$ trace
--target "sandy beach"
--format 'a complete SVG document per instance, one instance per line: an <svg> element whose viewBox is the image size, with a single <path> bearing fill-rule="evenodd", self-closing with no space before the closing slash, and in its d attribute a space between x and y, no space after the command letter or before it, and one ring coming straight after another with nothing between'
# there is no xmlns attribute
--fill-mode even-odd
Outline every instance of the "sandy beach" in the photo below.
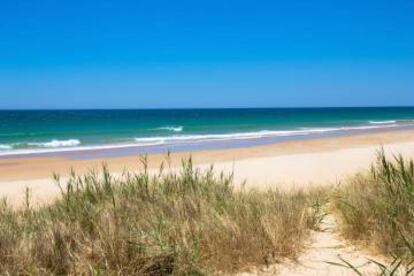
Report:
<svg viewBox="0 0 414 276"><path fill-rule="evenodd" d="M295 187L304 187L312 185L333 185L350 175L368 168L370 163L374 160L376 152L383 146L387 154L400 153L407 157L414 157L414 131L406 130L368 134L276 143L276 144L236 149L187 152L172 153L170 162L172 167L179 167L181 160L191 155L196 165L202 169L206 169L213 163L216 170L234 174L236 186L245 181L248 187L256 187L261 188L276 187L284 189ZM75 160L64 158L0 158L0 196L9 198L11 202L19 202L24 199L23 192L26 187L30 187L33 200L43 202L55 197L59 192L58 186L52 181L52 174L57 173L64 179L72 169L81 174L93 169L98 170L103 163L107 164L111 172L119 175L126 170L135 171L142 168L138 156L89 160ZM166 159L166 155L148 155L149 167L155 170Z"/></svg>
<svg viewBox="0 0 414 276"><path fill-rule="evenodd" d="M414 1L379 1L372 3L357 1L133 1L4 1L0 2L0 255L0 275L212 275L249 276L414 275Z"/></svg>

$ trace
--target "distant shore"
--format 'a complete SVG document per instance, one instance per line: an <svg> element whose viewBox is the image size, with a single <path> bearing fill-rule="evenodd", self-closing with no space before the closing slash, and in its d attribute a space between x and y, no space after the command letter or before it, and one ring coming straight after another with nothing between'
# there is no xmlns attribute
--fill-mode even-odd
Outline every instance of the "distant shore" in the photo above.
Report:
<svg viewBox="0 0 414 276"><path fill-rule="evenodd" d="M407 157L414 157L414 130L400 130L335 137L312 139L297 141L281 142L268 145L232 149L210 150L172 153L171 158L171 167L178 167L182 159L191 155L195 164L204 169L212 163L218 171L234 172L236 183L240 183L245 179L250 186L261 187L277 186L281 188L333 184L347 176L361 170L365 170L374 159L376 151L383 145L387 153L400 153ZM77 160L64 157L42 157L30 158L26 157L10 158L0 158L0 196L7 196L14 200L20 200L25 187L31 187L33 197L42 200L49 199L58 192L58 188L51 179L54 172L66 177L72 169L79 173L84 173L92 169L99 169L103 163L107 164L111 172L119 174L126 170L137 170L141 168L138 155L131 156L108 158L100 158L88 160ZM158 168L166 158L166 154L153 154L148 156L149 167L153 169Z"/></svg>

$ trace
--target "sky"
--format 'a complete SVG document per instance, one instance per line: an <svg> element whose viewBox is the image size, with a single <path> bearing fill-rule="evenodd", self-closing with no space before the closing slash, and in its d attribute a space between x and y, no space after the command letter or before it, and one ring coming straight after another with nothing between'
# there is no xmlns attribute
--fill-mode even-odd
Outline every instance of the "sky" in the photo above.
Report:
<svg viewBox="0 0 414 276"><path fill-rule="evenodd" d="M367 0L329 1L325 0L281 1L208 0L204 1L138 0L134 1L112 0L67 1L61 0L1 0L0 5L0 109L145 108L276 107L371 106L414 106L414 0Z"/></svg>

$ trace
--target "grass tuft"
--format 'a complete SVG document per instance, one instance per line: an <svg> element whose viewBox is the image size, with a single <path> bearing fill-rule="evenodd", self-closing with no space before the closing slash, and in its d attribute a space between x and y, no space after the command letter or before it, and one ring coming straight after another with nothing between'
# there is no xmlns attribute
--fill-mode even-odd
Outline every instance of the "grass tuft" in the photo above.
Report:
<svg viewBox="0 0 414 276"><path fill-rule="evenodd" d="M342 224L341 229L344 236L349 239L365 243L373 248L379 253L409 262L414 261L414 164L412 160L406 160L400 155L391 160L386 157L383 151L379 151L376 162L368 173L355 176L337 190L333 200L336 212L340 216Z"/></svg>

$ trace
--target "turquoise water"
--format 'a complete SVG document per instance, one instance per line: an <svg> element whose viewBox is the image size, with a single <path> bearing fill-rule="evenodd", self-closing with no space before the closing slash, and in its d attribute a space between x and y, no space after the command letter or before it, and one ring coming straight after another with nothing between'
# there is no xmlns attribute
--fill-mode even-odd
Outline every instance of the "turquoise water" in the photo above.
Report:
<svg viewBox="0 0 414 276"><path fill-rule="evenodd" d="M171 110L106 110L58 111L0 111L0 155L37 152L65 151L95 148L99 149L131 147L148 147L160 145L167 145L186 144L219 141L252 140L271 137L307 136L317 133L341 132L345 133L349 131L400 127L414 124L414 108L409 107L399 108L317 108L307 109L303 108L281 109L193 109Z"/></svg>

